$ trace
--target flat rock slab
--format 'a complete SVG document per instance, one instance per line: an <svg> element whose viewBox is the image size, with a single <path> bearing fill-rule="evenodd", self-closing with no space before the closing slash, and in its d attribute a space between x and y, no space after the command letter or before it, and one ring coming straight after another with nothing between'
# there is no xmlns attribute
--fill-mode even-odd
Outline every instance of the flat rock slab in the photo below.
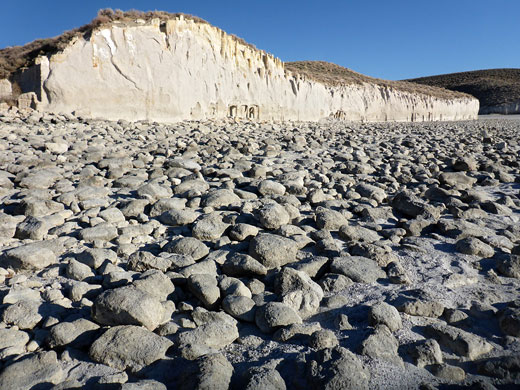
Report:
<svg viewBox="0 0 520 390"><path fill-rule="evenodd" d="M340 257L334 258L331 264L331 271L337 273L347 276L355 282L371 284L376 282L379 279L386 278L386 274L379 266L376 262L368 258L357 256L352 256L350 257Z"/></svg>
<svg viewBox="0 0 520 390"><path fill-rule="evenodd" d="M427 334L436 339L440 345L448 348L458 355L474 360L480 356L489 352L493 349L493 346L477 335L473 334L452 326L439 324L431 324L426 329Z"/></svg>
<svg viewBox="0 0 520 390"><path fill-rule="evenodd" d="M128 325L112 327L107 331L93 343L90 349L89 354L92 359L103 364L122 370L128 369L134 372L138 371L144 367L164 357L167 350L173 343L165 337L162 337L141 327Z"/></svg>

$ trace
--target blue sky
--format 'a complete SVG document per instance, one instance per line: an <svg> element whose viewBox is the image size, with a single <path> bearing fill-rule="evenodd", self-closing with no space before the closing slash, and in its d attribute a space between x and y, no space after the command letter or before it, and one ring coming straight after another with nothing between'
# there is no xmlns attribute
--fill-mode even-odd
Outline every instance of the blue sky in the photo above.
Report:
<svg viewBox="0 0 520 390"><path fill-rule="evenodd" d="M399 79L454 72L489 68L520 67L520 0L398 0L274 1L270 0L244 1L211 0L205 1L150 1L56 0L47 2L39 0L5 1L0 6L0 48L27 43L38 38L50 37L89 22L100 8L154 10L189 13L199 16L229 33L235 34L286 61L305 60L323 60L333 62L371 76L388 79Z"/></svg>

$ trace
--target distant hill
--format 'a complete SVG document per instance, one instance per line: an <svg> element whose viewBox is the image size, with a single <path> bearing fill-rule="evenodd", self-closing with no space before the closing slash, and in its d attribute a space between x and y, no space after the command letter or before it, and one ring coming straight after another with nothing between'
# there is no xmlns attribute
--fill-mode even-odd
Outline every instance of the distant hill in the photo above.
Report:
<svg viewBox="0 0 520 390"><path fill-rule="evenodd" d="M386 80L370 77L333 63L322 61L298 61L294 62L285 62L285 69L293 73L302 75L313 80L329 85L343 85L369 83L380 86L413 93L429 95L444 98L455 98L461 96L451 91L443 88L433 87L424 84L420 85L404 81L394 81Z"/></svg>
<svg viewBox="0 0 520 390"><path fill-rule="evenodd" d="M480 103L480 114L489 114L493 113L508 114L520 114L520 69L516 68L509 68L507 69L493 69L464 72L418 78L405 80L406 81L426 85L444 88L455 91L463 92L472 95L478 99Z"/></svg>

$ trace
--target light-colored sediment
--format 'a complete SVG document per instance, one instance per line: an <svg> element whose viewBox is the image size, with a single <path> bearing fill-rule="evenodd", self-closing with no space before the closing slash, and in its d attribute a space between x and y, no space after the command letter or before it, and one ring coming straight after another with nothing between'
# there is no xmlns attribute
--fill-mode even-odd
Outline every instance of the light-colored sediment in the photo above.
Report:
<svg viewBox="0 0 520 390"><path fill-rule="evenodd" d="M75 37L62 52L46 57L37 58L36 64L17 76L24 92L34 91L40 100L39 109L53 112L75 112L87 117L98 117L113 120L150 120L165 122L233 117L266 120L298 120L309 121L332 117L355 121L419 121L476 119L479 107L478 100L462 94L458 97L441 97L423 93L415 93L368 82L336 86L327 85L286 71L282 61L241 41L213 26L180 17L163 22L158 19L140 23L115 23L93 30L89 37Z"/></svg>

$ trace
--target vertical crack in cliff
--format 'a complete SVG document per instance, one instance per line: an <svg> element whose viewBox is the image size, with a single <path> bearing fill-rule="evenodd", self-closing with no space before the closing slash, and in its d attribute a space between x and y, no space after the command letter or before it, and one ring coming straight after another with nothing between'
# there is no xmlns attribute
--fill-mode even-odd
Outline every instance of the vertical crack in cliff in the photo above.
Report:
<svg viewBox="0 0 520 390"><path fill-rule="evenodd" d="M159 27L159 31L164 35L164 39L166 44L167 49L170 50L171 48L170 42L167 30L167 26L166 22L162 22Z"/></svg>

